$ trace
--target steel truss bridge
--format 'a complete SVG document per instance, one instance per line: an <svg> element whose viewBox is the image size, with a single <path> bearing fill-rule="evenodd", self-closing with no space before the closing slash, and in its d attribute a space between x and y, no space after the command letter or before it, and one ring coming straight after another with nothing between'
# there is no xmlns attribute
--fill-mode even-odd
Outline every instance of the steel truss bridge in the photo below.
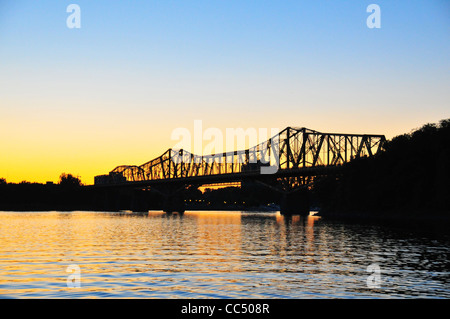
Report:
<svg viewBox="0 0 450 319"><path fill-rule="evenodd" d="M291 194L303 188L310 186L316 177L338 173L343 164L357 158L374 156L381 151L386 140L384 135L324 133L305 128L287 127L276 135L264 142L247 149L208 155L196 155L182 149L178 150L169 149L160 156L139 166L133 165L118 166L107 175L95 176L95 187L120 187L151 188L169 196L190 185L200 186L207 184L254 181L287 195Z"/></svg>

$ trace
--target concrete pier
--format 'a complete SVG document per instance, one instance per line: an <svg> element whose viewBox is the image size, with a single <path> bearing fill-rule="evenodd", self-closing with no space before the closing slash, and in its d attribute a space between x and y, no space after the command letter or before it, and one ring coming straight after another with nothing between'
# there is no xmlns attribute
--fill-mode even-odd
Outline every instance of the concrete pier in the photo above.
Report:
<svg viewBox="0 0 450 319"><path fill-rule="evenodd" d="M309 215L310 210L310 206L309 191L306 189L302 189L291 193L284 193L281 200L280 207L280 213L284 215L301 215L305 216Z"/></svg>

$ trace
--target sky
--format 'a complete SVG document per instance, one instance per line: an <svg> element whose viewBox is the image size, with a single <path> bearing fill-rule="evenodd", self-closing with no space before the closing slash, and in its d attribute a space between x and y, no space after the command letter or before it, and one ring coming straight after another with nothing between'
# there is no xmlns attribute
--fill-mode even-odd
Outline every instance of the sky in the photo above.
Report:
<svg viewBox="0 0 450 319"><path fill-rule="evenodd" d="M314 1L286 0L113 0L0 0L0 177L10 182L57 182L62 172L80 176L85 184L92 184L95 175L106 174L118 165L144 163L163 153L177 142L170 138L176 128L194 129L194 120L202 120L203 128L266 128L305 127L324 132L383 134L388 138L408 132L427 123L435 123L450 116L450 2L446 0L318 0ZM366 22L371 13L366 10L370 4L377 4L381 10L381 28L369 28ZM67 6L77 4L80 8L81 28L69 28Z"/></svg>

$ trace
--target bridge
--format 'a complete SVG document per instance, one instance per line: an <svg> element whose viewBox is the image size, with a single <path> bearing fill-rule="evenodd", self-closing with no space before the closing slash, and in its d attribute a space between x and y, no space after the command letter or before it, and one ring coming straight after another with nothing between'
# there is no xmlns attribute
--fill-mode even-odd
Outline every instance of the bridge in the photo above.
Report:
<svg viewBox="0 0 450 319"><path fill-rule="evenodd" d="M124 165L114 168L109 174L96 176L94 187L107 189L116 188L134 188L152 190L162 194L165 198L163 210L167 212L184 212L183 190L192 185L197 186L235 182L242 183L256 183L263 185L283 194L281 205L281 212L287 214L309 212L309 205L306 191L318 177L331 174L339 174L343 164L357 158L374 156L381 151L386 140L384 135L329 133L324 133L305 128L288 127L266 141L247 149L208 155L197 155L182 149L177 150L169 149L160 156L139 166L133 165Z"/></svg>

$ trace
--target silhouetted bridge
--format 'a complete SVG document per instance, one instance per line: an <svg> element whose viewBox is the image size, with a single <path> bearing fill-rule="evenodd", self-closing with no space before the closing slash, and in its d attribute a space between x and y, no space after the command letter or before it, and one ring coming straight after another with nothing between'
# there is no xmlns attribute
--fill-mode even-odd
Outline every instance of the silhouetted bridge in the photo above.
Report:
<svg viewBox="0 0 450 319"><path fill-rule="evenodd" d="M165 196L164 211L170 212L175 211L184 212L183 190L190 185L199 186L209 184L252 181L266 186L283 194L283 199L281 206L281 213L304 213L309 209L306 196L300 194L319 176L338 173L343 164L355 158L375 155L381 150L386 139L384 135L323 133L305 128L296 128L288 127L268 140L248 149L209 155L197 155L184 150L176 150L170 149L160 156L140 166L130 165L118 166L107 175L96 176L94 187L107 189L116 188L144 188L154 190Z"/></svg>

